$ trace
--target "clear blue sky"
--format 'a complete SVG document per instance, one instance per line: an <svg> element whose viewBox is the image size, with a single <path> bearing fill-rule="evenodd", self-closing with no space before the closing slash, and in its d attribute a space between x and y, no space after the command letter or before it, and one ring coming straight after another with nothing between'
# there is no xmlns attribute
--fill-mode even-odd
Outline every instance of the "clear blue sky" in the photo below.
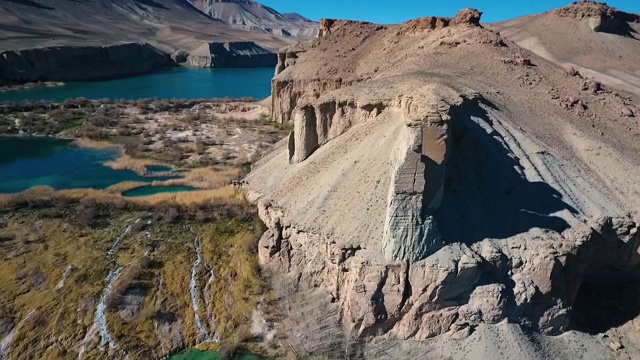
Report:
<svg viewBox="0 0 640 360"><path fill-rule="evenodd" d="M321 18L334 18L369 21L383 24L398 23L414 18L433 15L453 17L459 9L467 7L476 8L484 12L482 22L492 22L505 20L525 15L543 12L570 4L573 0L398 0L394 1L372 0L256 0L281 12L296 12L314 20ZM608 4L628 12L640 13L640 0L608 0Z"/></svg>

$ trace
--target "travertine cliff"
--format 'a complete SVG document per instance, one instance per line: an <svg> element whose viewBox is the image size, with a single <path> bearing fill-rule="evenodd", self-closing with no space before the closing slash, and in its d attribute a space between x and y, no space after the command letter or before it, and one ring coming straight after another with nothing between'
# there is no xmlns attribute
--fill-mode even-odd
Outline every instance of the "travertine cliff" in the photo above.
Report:
<svg viewBox="0 0 640 360"><path fill-rule="evenodd" d="M626 296L640 276L640 236L636 222L640 205L640 181L617 175L639 165L638 146L630 133L640 133L638 123L628 128L618 126L617 105L634 100L606 90L583 92L583 81L479 26L480 12L465 9L454 19L428 18L388 27L368 23L322 20L318 40L285 49L280 55L272 89L273 120L294 124L290 137L256 165L244 184L250 199L258 203L260 216L269 228L260 241L260 262L274 277L274 286L287 306L313 313L336 308L336 318L345 338L423 339L448 333L468 333L480 324L493 324L506 320L546 334L559 334L573 328L588 331L613 325L592 314L610 311L583 299L610 296L602 285L613 281ZM320 316L302 316L288 327L306 352L325 354L337 346ZM638 315L633 310L621 316L631 319ZM579 295L587 289L596 289L590 296ZM309 334L324 334L321 340Z"/></svg>
<svg viewBox="0 0 640 360"><path fill-rule="evenodd" d="M208 43L189 53L182 59L187 65L197 67L274 67L277 63L277 55L269 50L263 48L252 42L229 42L225 43Z"/></svg>
<svg viewBox="0 0 640 360"><path fill-rule="evenodd" d="M167 55L147 44L141 43L128 43L119 45L105 46L72 46L28 49L24 50L4 51L0 53L0 83L24 82L33 81L72 81L105 79L146 73L160 66L165 66L173 63Z"/></svg>

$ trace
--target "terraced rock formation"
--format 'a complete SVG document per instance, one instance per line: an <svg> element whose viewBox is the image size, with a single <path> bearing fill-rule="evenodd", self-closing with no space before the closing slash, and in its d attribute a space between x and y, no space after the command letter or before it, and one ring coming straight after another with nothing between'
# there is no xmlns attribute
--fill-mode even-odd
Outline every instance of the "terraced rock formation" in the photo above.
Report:
<svg viewBox="0 0 640 360"><path fill-rule="evenodd" d="M605 359L610 355L601 343L571 330L587 333L614 332L640 315L637 306L618 308L601 305L609 301L638 303L639 251L640 180L626 174L640 165L640 125L636 118L622 116L618 109L625 107L634 115L640 110L635 95L622 93L549 62L479 24L481 12L465 8L454 19L430 17L392 26L337 20L322 20L318 39L282 50L272 88L273 120L295 125L290 137L256 165L244 184L248 194L258 204L260 216L269 229L260 240L260 262L271 274L282 305L293 317L282 322L284 330L302 352L338 358L350 357L420 356L418 348L434 357L470 358L450 344L438 347L446 339L465 339L468 349L476 339L484 346L473 356L496 356L499 346L508 346L502 358L576 357L594 350ZM506 345L490 344L475 336L487 336L487 325L505 322L518 324L530 334L570 334L558 340L540 340L533 351L522 330L494 330L519 339ZM632 355L637 343L616 349L614 356ZM397 340L435 338L434 342L401 342ZM570 342L582 343L578 351ZM412 348L410 355L399 348Z"/></svg>

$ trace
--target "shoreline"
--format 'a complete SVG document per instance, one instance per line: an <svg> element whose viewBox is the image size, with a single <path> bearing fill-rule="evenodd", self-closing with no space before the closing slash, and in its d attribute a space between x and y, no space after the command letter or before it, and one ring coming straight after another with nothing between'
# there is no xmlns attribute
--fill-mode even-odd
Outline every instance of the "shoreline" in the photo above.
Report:
<svg viewBox="0 0 640 360"><path fill-rule="evenodd" d="M19 84L9 85L0 86L0 94L11 92L30 90L41 88L46 88L61 87L66 85L66 83L61 81L46 81L44 82L39 81L35 82L28 82Z"/></svg>

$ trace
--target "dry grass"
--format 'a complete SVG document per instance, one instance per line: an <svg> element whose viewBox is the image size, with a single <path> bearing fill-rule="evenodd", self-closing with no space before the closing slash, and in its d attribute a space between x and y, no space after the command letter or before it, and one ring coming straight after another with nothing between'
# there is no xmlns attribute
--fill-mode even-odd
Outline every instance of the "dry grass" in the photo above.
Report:
<svg viewBox="0 0 640 360"><path fill-rule="evenodd" d="M96 302L105 285L104 278L117 265L105 255L107 251L124 228L139 218L145 219L122 239L116 255L116 262L124 267L124 273L113 288L122 290L121 297L130 286L143 287L146 292L142 308L132 320L125 320L118 311L124 300L116 295L107 313L109 329L119 348L125 350L131 359L161 358L176 343L156 323L157 313L170 314L182 323L179 335L186 347L195 346L197 336L193 320L194 315L188 288L195 255L193 239L201 236L204 249L204 261L199 270L198 287L202 292L209 278L208 266L213 269L217 276L208 297L202 299L201 316L206 317L206 304L212 304L218 329L224 343L236 344L246 336L256 296L266 286L259 274L254 245L262 228L256 220L242 220L227 217L203 222L188 220L168 222L146 211L111 211L105 220L108 226L91 229L84 228L74 220L74 214L64 211L52 218L48 208L8 214L7 225L0 232L5 240L0 245L5 254L0 273L0 318L9 315L20 321L32 310L36 310L33 316L22 324L12 344L10 358L27 358L48 359L77 357L75 350L93 321ZM92 340L86 354L87 358L104 357L95 348L98 338ZM61 289L55 289L70 263L74 266ZM154 250L146 256L149 242L145 230L152 235L157 244ZM52 335L58 340L57 346L49 346ZM141 265L145 257L147 265Z"/></svg>
<svg viewBox="0 0 640 360"><path fill-rule="evenodd" d="M123 154L117 159L113 161L106 162L104 165L109 167L115 170L131 170L141 175L147 174L147 166L152 166L156 165L161 166L167 166L166 164L155 160L150 159L146 159L134 158L128 155Z"/></svg>
<svg viewBox="0 0 640 360"><path fill-rule="evenodd" d="M212 189L223 187L229 184L243 175L243 171L241 168L233 167L210 167L206 168L199 168L191 170L184 174L184 178L171 180L160 183L165 186L190 186L199 188Z"/></svg>
<svg viewBox="0 0 640 360"><path fill-rule="evenodd" d="M113 194L119 195L123 193L124 192L131 190L148 185L150 184L146 182L127 181L123 182L113 185L103 191Z"/></svg>
<svg viewBox="0 0 640 360"><path fill-rule="evenodd" d="M118 148L122 149L122 145L114 144L108 141L95 140L86 138L80 138L73 141L77 146L83 148L101 150L114 148L118 147Z"/></svg>
<svg viewBox="0 0 640 360"><path fill-rule="evenodd" d="M218 203L223 202L227 204L238 205L248 204L241 190L229 185L215 189L186 192L172 193L163 193L142 197L133 198L128 201L151 205L169 204L184 205L192 205L210 203Z"/></svg>

